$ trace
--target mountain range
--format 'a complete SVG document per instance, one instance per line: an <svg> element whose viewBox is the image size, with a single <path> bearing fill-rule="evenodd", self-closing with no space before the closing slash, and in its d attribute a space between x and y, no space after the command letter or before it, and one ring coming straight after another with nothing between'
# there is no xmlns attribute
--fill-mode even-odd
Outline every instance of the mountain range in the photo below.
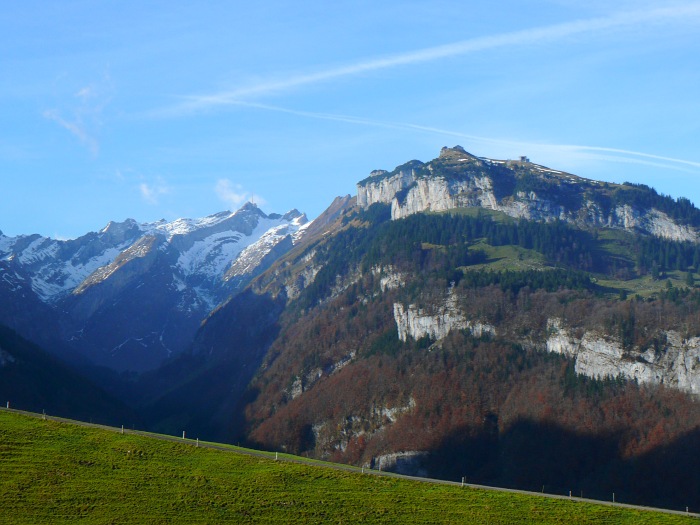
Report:
<svg viewBox="0 0 700 525"><path fill-rule="evenodd" d="M583 490L591 496L614 491L632 502L681 507L699 501L700 469L689 469L687 457L700 443L700 291L695 284L700 261L700 212L687 198L673 199L641 184L597 182L533 163L529 159L499 160L476 157L457 145L428 162L413 160L390 171L376 170L358 183L356 196L338 197L323 214L310 222L299 212L266 215L254 205L200 219L140 224L130 219L68 242L35 236L0 237L0 322L43 348L118 404L126 404L150 429L230 441L370 467L531 489ZM16 361L0 359L0 369L9 377Z"/></svg>
<svg viewBox="0 0 700 525"><path fill-rule="evenodd" d="M267 215L250 202L235 213L223 212L202 219L140 224L131 219L121 222L111 222L99 232L91 232L77 239L65 241L33 235L14 237L0 236L2 285L5 289L4 322L60 354L121 371L143 371L157 367L166 359L183 351L192 339L200 323L217 305L242 288L273 261L299 241L309 223L304 215L294 210L284 215Z"/></svg>

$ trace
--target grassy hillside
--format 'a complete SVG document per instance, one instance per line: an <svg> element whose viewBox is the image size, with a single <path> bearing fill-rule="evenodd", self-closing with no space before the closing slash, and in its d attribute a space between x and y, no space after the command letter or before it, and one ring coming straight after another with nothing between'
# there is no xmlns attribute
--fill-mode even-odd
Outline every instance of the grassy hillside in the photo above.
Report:
<svg viewBox="0 0 700 525"><path fill-rule="evenodd" d="M0 523L54 523L80 521L84 523L390 523L655 523L695 523L690 517L668 515L579 502L431 484L351 473L212 450L131 435L37 419L0 410Z"/></svg>

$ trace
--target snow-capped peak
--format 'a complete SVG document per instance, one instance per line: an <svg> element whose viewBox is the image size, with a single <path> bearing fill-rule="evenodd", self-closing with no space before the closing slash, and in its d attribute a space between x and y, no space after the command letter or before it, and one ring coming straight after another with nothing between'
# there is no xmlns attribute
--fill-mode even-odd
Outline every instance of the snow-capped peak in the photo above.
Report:
<svg viewBox="0 0 700 525"><path fill-rule="evenodd" d="M156 223L146 224L142 226L144 230L154 233L160 233L166 235L170 241L175 235L186 235L198 230L214 226L221 223L234 216L235 213L224 211L202 218L194 219L180 218L170 222L166 222L160 221Z"/></svg>
<svg viewBox="0 0 700 525"><path fill-rule="evenodd" d="M82 286L90 286L106 280L128 260L127 252L146 237L160 238L160 241L147 243L150 249L164 252L168 259L176 261L173 268L182 280L192 278L199 283L205 280L216 286L244 250L257 253L254 259L259 261L288 234L294 243L308 222L305 215L294 209L283 215L275 214L266 215L254 203L247 203L236 212L224 211L196 219L181 218L171 221L162 220L150 223L139 223L131 218L121 222L111 221L98 232L89 233L77 239L66 241L47 238L38 235L7 237L0 233L0 260L12 261L31 281L33 290L44 302L54 302ZM266 241L251 249L264 236ZM121 264L113 264L120 257Z"/></svg>

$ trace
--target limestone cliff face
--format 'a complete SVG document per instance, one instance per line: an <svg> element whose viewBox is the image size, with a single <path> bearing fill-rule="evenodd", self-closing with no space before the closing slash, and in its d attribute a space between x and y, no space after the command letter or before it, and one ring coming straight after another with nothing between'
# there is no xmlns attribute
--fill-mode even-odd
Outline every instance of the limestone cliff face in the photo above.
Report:
<svg viewBox="0 0 700 525"><path fill-rule="evenodd" d="M666 214L656 209L652 209L645 212L635 209L628 205L624 206L620 206L615 209L615 220L612 226L621 226L626 229L643 231L662 238L679 241L683 241L698 242L699 238L698 232L694 229L686 225L677 224Z"/></svg>
<svg viewBox="0 0 700 525"><path fill-rule="evenodd" d="M661 384L690 393L700 394L700 337L685 339L676 331L670 330L662 332L659 339L664 344L642 348L625 348L618 338L596 331L587 331L576 334L559 319L553 318L548 320L546 336L541 347L537 342L534 346L574 359L576 372L591 378L622 377L644 383ZM443 339L453 330L466 330L476 337L497 335L495 327L477 320L469 320L459 308L456 295L450 289L444 301L422 308L413 304L406 306L401 303L394 303L393 308L399 339L405 343L410 338L416 340L427 336L436 341Z"/></svg>
<svg viewBox="0 0 700 525"><path fill-rule="evenodd" d="M372 172L373 179L362 185L361 191L358 184L357 204L362 208L366 208L377 202L390 203L397 193L405 188L415 180L416 174L414 169L401 170L393 176L385 177L387 172L380 170Z"/></svg>
<svg viewBox="0 0 700 525"><path fill-rule="evenodd" d="M397 219L425 211L442 211L462 207L473 207L478 206L490 209L499 209L498 203L493 193L490 178L475 176L474 178L464 181L447 180L445 177L425 178L415 179L409 187L405 199L393 198L391 202L393 219Z"/></svg>
<svg viewBox="0 0 700 525"><path fill-rule="evenodd" d="M451 291L443 303L432 306L428 309L423 309L412 304L407 307L400 303L395 303L393 307L395 320L397 327L399 340L406 342L410 336L414 341L426 336L437 341L447 336L451 330L467 330L473 335L477 337L484 335L495 335L496 331L493 326L476 321L467 320L463 313L458 309L455 295Z"/></svg>
<svg viewBox="0 0 700 525"><path fill-rule="evenodd" d="M357 185L357 205L364 209L376 203L390 204L392 219L400 219L420 212L437 212L460 208L479 207L502 212L512 217L541 221L559 220L581 226L618 228L657 236L671 240L699 242L700 236L697 228L676 222L665 213L652 207L643 209L625 203L604 209L591 195L608 197L611 186L554 170L524 160L520 161L497 161L475 157L458 146L454 148L443 148L439 158L427 163L412 161L390 172L377 170ZM520 190L517 185L526 179L539 190Z"/></svg>
<svg viewBox="0 0 700 525"><path fill-rule="evenodd" d="M425 467L425 463L429 458L429 453L425 451L401 451L382 455L372 458L372 461L365 463L362 467L376 469L382 471L388 471L406 475L419 476L423 477L428 475L428 471Z"/></svg>
<svg viewBox="0 0 700 525"><path fill-rule="evenodd" d="M666 344L660 352L652 348L635 348L629 351L624 349L620 341L612 337L595 332L586 332L580 337L574 337L559 319L550 319L548 323L548 336L545 348L550 352L562 354L575 360L575 371L588 377L599 378L623 376L644 383L662 384L695 394L700 393L700 338L683 339L676 331L665 331Z"/></svg>

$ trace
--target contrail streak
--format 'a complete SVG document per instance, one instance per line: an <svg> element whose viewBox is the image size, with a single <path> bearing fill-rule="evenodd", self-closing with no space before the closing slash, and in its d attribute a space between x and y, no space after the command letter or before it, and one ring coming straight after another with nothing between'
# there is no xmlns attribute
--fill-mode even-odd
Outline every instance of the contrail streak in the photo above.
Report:
<svg viewBox="0 0 700 525"><path fill-rule="evenodd" d="M619 13L609 16L575 21L466 40L385 57L367 59L351 64L307 74L302 74L208 95L188 96L186 102L165 112L176 114L200 111L219 106L234 104L241 99L278 92L340 78L401 66L434 61L476 52L512 46L532 45L541 42L554 41L577 35L599 31L646 24L659 24L669 20L684 19L700 16L700 4Z"/></svg>

